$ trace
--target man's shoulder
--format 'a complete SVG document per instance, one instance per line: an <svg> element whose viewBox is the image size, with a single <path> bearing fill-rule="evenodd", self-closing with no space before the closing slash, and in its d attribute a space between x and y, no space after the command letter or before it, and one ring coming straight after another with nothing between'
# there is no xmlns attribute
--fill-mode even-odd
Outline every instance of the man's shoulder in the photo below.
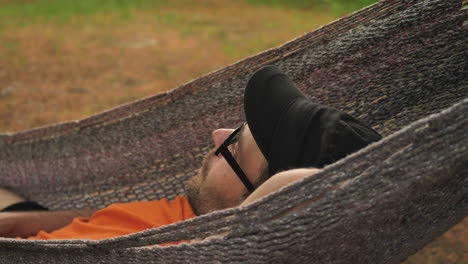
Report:
<svg viewBox="0 0 468 264"><path fill-rule="evenodd" d="M176 222L189 219L196 216L188 201L187 197L183 196L178 196L173 199L169 200L165 198L159 200L151 201L146 201L132 202L118 205L118 206L125 207L126 211L134 213L140 215L144 215L149 218L157 217L155 219L160 219L161 217L165 217L171 221L169 222Z"/></svg>
<svg viewBox="0 0 468 264"><path fill-rule="evenodd" d="M188 204L188 200L187 197L183 196L176 196L174 199L170 200L166 198L164 198L157 200L145 200L126 202L114 203L108 206L109 207L131 208L140 207L162 206L170 206L168 207L180 206Z"/></svg>

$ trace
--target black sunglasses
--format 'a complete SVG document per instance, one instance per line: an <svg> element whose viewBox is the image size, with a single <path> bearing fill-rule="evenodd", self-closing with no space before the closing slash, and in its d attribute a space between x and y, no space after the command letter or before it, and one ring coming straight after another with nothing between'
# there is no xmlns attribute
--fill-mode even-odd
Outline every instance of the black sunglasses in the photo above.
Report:
<svg viewBox="0 0 468 264"><path fill-rule="evenodd" d="M243 128L245 125L245 123L233 131L229 137L219 146L215 153L216 157L217 156L221 153L227 162L243 183L249 192L254 192L255 188L248 179L247 177L241 168L228 149L228 146L237 142L239 133Z"/></svg>

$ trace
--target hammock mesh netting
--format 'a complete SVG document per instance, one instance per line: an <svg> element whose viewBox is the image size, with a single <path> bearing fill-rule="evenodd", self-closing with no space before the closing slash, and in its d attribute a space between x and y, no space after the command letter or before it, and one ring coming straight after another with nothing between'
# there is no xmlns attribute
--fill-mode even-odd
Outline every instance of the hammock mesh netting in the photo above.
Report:
<svg viewBox="0 0 468 264"><path fill-rule="evenodd" d="M11 189L54 210L90 207L102 208L112 203L175 197L183 193L186 180L197 172L204 154L212 147L209 134L217 127L233 127L244 121L243 106L243 90L251 73L265 64L274 64L290 76L312 101L341 109L369 124L383 135L384 139L327 167L317 174L280 190L248 206L223 210L172 225L120 237L96 241L88 240L64 240L32 241L0 238L0 263L172 263L201 262L278 263L400 263L468 215L468 120L467 11L460 0L384 0L280 46L236 63L192 81L169 92L146 98L85 119L11 134L0 134L0 186ZM207 237L218 234L222 236L197 242L165 247L151 246L167 242ZM344 181L348 182L340 188L332 188Z"/></svg>

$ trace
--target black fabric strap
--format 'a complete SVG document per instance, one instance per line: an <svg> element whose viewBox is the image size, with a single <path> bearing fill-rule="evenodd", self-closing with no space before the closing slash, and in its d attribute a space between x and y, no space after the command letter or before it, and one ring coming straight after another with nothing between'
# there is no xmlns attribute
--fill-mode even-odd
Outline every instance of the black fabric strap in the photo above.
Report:
<svg viewBox="0 0 468 264"><path fill-rule="evenodd" d="M29 201L25 201L23 202L19 202L11 205L1 210L1 212L5 212L24 211L45 211L49 210L47 208L42 206L35 202Z"/></svg>

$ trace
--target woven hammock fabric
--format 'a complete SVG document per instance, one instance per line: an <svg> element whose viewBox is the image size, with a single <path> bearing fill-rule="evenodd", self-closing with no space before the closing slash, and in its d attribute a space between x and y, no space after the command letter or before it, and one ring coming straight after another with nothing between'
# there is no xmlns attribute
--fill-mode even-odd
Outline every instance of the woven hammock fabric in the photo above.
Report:
<svg viewBox="0 0 468 264"><path fill-rule="evenodd" d="M88 207L102 208L112 203L150 199L170 198L183 193L184 182L195 173L204 155L210 148L210 131L218 127L234 127L244 120L242 101L243 90L250 74L264 64L275 64L290 76L311 100L339 108L363 120L384 135L384 139L325 168L322 172L285 188L247 207L223 210L165 227L101 241L77 240L36 241L0 239L0 263L178 263L195 262L284 263L399 263L468 215L468 96L467 11L460 0L384 0L372 6L350 15L283 45L221 69L168 92L125 105L83 120L16 133L0 135L0 186L9 188L52 209L68 209ZM221 237L200 242L160 248L146 246L168 242L208 237L217 234ZM340 188L332 188L346 181Z"/></svg>

